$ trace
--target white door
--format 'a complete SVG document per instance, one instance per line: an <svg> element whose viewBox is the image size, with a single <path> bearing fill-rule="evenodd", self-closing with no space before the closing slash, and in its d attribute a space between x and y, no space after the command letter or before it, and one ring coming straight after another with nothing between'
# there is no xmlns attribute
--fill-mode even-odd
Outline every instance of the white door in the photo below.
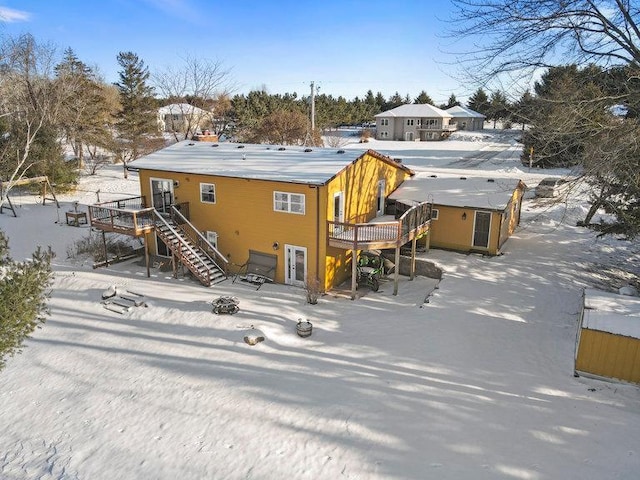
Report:
<svg viewBox="0 0 640 480"><path fill-rule="evenodd" d="M406 132L405 135L405 140L408 141L413 141L414 139L414 133L412 132Z"/></svg>
<svg viewBox="0 0 640 480"><path fill-rule="evenodd" d="M384 179L378 182L377 192L377 196L376 203L377 201L376 210L376 216L380 216L384 215L385 205L385 189L386 185Z"/></svg>
<svg viewBox="0 0 640 480"><path fill-rule="evenodd" d="M334 193L333 204L333 221L335 222L344 223L344 192L341 191ZM338 225L334 225L334 234L338 234L342 232L343 227Z"/></svg>
<svg viewBox="0 0 640 480"><path fill-rule="evenodd" d="M289 245L285 245L285 260L286 264L285 273L285 283L287 284L299 286L304 286L306 280L307 266L307 249L304 247Z"/></svg>
<svg viewBox="0 0 640 480"><path fill-rule="evenodd" d="M174 197L173 196L173 181L169 179L159 179L151 178L151 206L160 212L165 213L169 211L169 207L173 204Z"/></svg>

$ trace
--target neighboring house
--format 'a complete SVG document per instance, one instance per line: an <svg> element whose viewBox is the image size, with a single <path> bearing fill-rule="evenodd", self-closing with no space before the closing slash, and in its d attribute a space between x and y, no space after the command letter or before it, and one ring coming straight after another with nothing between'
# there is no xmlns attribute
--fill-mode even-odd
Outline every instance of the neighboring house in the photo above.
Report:
<svg viewBox="0 0 640 480"><path fill-rule="evenodd" d="M390 201L396 202L396 211L400 212L416 203L427 201L432 203L432 221L428 241L430 247L466 252L478 252L490 255L500 254L500 248L513 232L519 223L522 199L526 186L522 181L515 179L503 179L468 177L446 177L424 174L420 174L409 180L390 195Z"/></svg>
<svg viewBox="0 0 640 480"><path fill-rule="evenodd" d="M158 111L158 115L157 119L159 128L161 132L172 132L187 134L191 136L202 130L210 127L212 123L212 113L186 103L179 103L177 104L172 104L162 107Z"/></svg>
<svg viewBox="0 0 640 480"><path fill-rule="evenodd" d="M575 374L605 379L613 379L631 383L640 384L640 298L585 288L583 299L583 306L577 332L575 356Z"/></svg>
<svg viewBox="0 0 640 480"><path fill-rule="evenodd" d="M456 125L452 122L453 116L445 111L429 104L406 104L376 115L376 139L383 140L425 141L442 140L446 138L456 129Z"/></svg>
<svg viewBox="0 0 640 480"><path fill-rule="evenodd" d="M479 113L463 106L454 106L447 109L446 110L453 118L451 122L456 124L458 130L466 130L471 131L482 130L484 127L485 115Z"/></svg>
<svg viewBox="0 0 640 480"><path fill-rule="evenodd" d="M136 160L131 166L138 171L142 198L90 206L91 223L95 228L145 237L148 253L177 258L198 277L198 269L189 258L181 258L182 252L196 248L189 245L179 245L182 230L188 231L196 244L204 236L213 246L209 250L222 270L237 271L253 252L267 263L272 260L275 266L272 277L275 282L304 286L309 279L317 278L323 291L338 285L353 275L356 265L351 260L360 249L396 248L425 233L431 218L430 206L418 205L403 219L385 218L385 201L394 190L414 173L406 166L374 151L338 150L332 149L183 141ZM168 225L165 213L178 216L176 209L190 221L179 219ZM207 273L200 279L205 285L213 283L214 273ZM421 219L420 224L407 224L417 219ZM351 289L355 297L355 279Z"/></svg>

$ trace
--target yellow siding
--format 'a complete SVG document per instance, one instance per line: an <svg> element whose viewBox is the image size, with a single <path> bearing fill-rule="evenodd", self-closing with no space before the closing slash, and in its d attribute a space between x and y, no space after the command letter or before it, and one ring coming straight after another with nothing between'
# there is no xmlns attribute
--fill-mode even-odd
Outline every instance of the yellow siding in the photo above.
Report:
<svg viewBox="0 0 640 480"><path fill-rule="evenodd" d="M633 338L590 329L581 330L575 369L579 371L599 376L621 380L633 383L640 383L640 340Z"/></svg>
<svg viewBox="0 0 640 480"><path fill-rule="evenodd" d="M307 274L315 277L316 239L319 227L322 232L326 228L324 221L318 226L316 220L316 189L305 185L277 182L166 172L140 171L141 190L146 199L150 199L150 178L170 178L179 182L179 187L174 189L175 203L188 202L191 222L201 231L214 231L218 233L218 249L224 255L237 267L247 261L249 249L279 255L275 281L284 283L284 243L307 248ZM290 193L300 193L305 195L305 215L273 211L273 191L280 191ZM200 182L215 184L216 204L201 203L200 198ZM279 245L279 249L274 251L272 246L276 241Z"/></svg>
<svg viewBox="0 0 640 480"><path fill-rule="evenodd" d="M380 180L385 180L385 198L396 189L410 176L408 172L383 161L367 153L356 162L350 165L328 183L325 204L326 219L333 220L333 200L335 193L344 192L344 223L363 223L375 218L377 207L377 196L378 184ZM351 276L351 252L343 250L327 247L325 258L326 271L325 288L329 288L338 285ZM326 236L321 245L326 245Z"/></svg>
<svg viewBox="0 0 640 480"><path fill-rule="evenodd" d="M478 248L473 246L474 226L474 220L475 210L468 208L434 205L433 208L438 210L438 219L431 222L430 247L467 252L472 250L477 251L485 251L489 254L494 255L498 254L498 243L501 225L501 213L497 212L491 212L491 220L489 240L489 247L485 249ZM467 217L462 219L464 213Z"/></svg>

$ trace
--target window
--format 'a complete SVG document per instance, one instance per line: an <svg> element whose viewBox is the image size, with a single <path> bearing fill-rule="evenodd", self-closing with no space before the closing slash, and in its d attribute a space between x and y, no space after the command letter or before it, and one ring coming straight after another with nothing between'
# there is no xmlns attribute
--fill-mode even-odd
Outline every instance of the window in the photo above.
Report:
<svg viewBox="0 0 640 480"><path fill-rule="evenodd" d="M206 238L209 243L215 248L217 249L218 247L218 233L214 231L206 231Z"/></svg>
<svg viewBox="0 0 640 480"><path fill-rule="evenodd" d="M383 131L379 133L380 137L381 138L388 138L388 133L387 131Z"/></svg>
<svg viewBox="0 0 640 480"><path fill-rule="evenodd" d="M431 219L433 220L437 220L439 216L439 210L437 209L432 209L431 215Z"/></svg>
<svg viewBox="0 0 640 480"><path fill-rule="evenodd" d="M414 119L407 119L407 126L413 126L414 124Z"/></svg>
<svg viewBox="0 0 640 480"><path fill-rule="evenodd" d="M201 183L200 186L200 195L202 203L216 203L215 188L215 184Z"/></svg>
<svg viewBox="0 0 640 480"><path fill-rule="evenodd" d="M388 126L389 124L389 120L385 118L383 118L382 120L381 118L381 122L380 125L383 126Z"/></svg>
<svg viewBox="0 0 640 480"><path fill-rule="evenodd" d="M276 191L274 194L274 210L276 211L299 214L305 214L305 196L302 194L289 193Z"/></svg>

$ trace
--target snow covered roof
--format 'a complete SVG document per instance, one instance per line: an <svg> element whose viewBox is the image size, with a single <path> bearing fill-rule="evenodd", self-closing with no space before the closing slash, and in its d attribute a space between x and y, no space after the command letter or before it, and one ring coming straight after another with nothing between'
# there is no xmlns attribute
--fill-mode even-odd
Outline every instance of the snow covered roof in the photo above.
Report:
<svg viewBox="0 0 640 480"><path fill-rule="evenodd" d="M195 106L185 103L179 103L177 104L172 104L161 107L158 110L158 114L161 115L200 114L210 114L210 112Z"/></svg>
<svg viewBox="0 0 640 480"><path fill-rule="evenodd" d="M199 174L321 185L325 184L346 167L365 154L360 150L339 150L327 148L310 148L298 146L284 146L244 144L225 142L213 144L209 142L195 142L186 140L140 158L130 164L132 168L195 174ZM369 151L380 159L414 174L410 169L377 152Z"/></svg>
<svg viewBox="0 0 640 480"><path fill-rule="evenodd" d="M629 296L592 289L585 289L584 306L584 316L582 324L583 328L611 333L640 339L640 297Z"/></svg>
<svg viewBox="0 0 640 480"><path fill-rule="evenodd" d="M450 114L455 117L465 117L482 118L486 118L485 115L465 107L457 105L446 109L446 112Z"/></svg>
<svg viewBox="0 0 640 480"><path fill-rule="evenodd" d="M427 173L420 173L406 181L394 192L390 195L391 199L399 200L406 203L430 201L436 206L441 205L469 208L503 211L507 206L512 197L514 191L520 183L520 179L507 178L467 177L453 176L447 177L431 175Z"/></svg>
<svg viewBox="0 0 640 480"><path fill-rule="evenodd" d="M375 115L376 118L381 117L430 117L451 118L452 115L432 105L426 104L406 104L384 112Z"/></svg>

